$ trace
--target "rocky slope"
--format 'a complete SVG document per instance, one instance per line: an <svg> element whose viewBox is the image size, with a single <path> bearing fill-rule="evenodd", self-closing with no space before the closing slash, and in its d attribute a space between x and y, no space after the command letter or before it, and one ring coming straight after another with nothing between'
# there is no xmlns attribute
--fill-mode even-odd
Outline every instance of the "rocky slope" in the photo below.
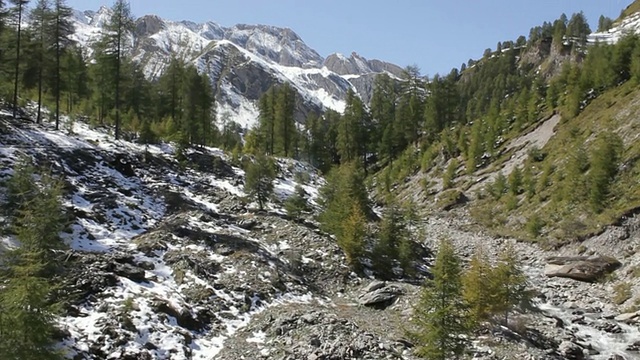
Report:
<svg viewBox="0 0 640 360"><path fill-rule="evenodd" d="M174 55L188 62L195 63L201 71L208 74L214 88L219 107L219 114L228 113L236 121L245 126L251 126L257 119L256 103L262 93L274 84L288 82L292 84L299 94L296 115L299 121L303 121L309 111L320 112L327 108L342 112L345 105L344 101L347 90L352 89L366 99L370 98L374 74L383 73L400 76L403 70L396 65L377 60L368 60L354 53L349 59L337 54L331 55L325 59L309 46L291 29L271 26L241 24L226 28L212 22L198 24L187 21L175 22L162 19L154 15L146 15L137 19L131 41L134 59L144 64L145 73L148 78L158 77ZM73 38L91 54L91 44L98 39L105 23L110 18L110 8L103 7L96 11L75 11L74 16L75 33Z"/></svg>
<svg viewBox="0 0 640 360"><path fill-rule="evenodd" d="M71 248L60 255L69 275L65 286L73 296L60 317L61 347L74 359L414 359L404 334L420 289L413 283L383 283L351 274L335 241L318 229L313 217L317 213L316 196L324 180L306 164L280 159L275 198L262 213L242 198L244 174L229 157L217 149L207 148L187 153L187 163L177 163L170 143L146 147L126 141L113 142L106 130L75 122L72 133L10 119L9 112L0 112L0 181L7 178L20 155L29 155L40 165L49 167L66 182L65 206L73 221L62 236ZM490 236L471 221L465 209L425 212L419 227L427 236L420 241L430 250L443 235L453 239L461 255L468 258L480 243L492 258L510 241L522 257L531 288L535 290L536 311L513 315L510 325L474 335L470 355L480 359L634 359L640 356L636 342L640 333L633 303L640 293L635 276L640 262L640 217L634 215L581 243L550 251L533 244ZM548 256L592 256L576 260L593 261L594 255L614 257L621 263L608 282L579 282L576 276L548 278ZM313 208L300 221L289 218L282 209L282 202L298 184L302 185ZM631 283L629 299L617 305L612 300L619 283ZM566 259L566 274L591 272L574 259ZM10 235L2 235L0 249L16 245ZM432 256L426 251L423 265L428 269Z"/></svg>

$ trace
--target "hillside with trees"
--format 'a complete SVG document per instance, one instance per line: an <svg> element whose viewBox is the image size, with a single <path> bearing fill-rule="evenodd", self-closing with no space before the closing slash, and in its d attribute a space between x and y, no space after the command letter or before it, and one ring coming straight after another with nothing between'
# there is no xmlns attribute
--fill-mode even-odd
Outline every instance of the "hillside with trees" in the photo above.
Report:
<svg viewBox="0 0 640 360"><path fill-rule="evenodd" d="M14 0L0 4L0 99L0 163L8 169L0 171L0 357L9 359L108 358L296 358L520 358L525 353L537 359L579 359L602 352L602 356L636 353L640 299L637 216L640 212L640 36L630 33L613 42L598 42L582 11L532 28L527 36L504 40L446 74L423 76L417 66L375 75L369 102L351 85L345 93L343 112L315 106L303 122L297 118L306 93L288 81L256 82L258 115L251 128L242 128L229 113L218 113L219 79L210 78L201 63L174 56L152 77L142 63L134 60L131 36L136 24L127 1L116 0L98 40L88 49L73 41L72 11L63 0ZM604 33L624 22L602 16L596 30ZM637 1L623 12L623 18L637 13Z"/></svg>

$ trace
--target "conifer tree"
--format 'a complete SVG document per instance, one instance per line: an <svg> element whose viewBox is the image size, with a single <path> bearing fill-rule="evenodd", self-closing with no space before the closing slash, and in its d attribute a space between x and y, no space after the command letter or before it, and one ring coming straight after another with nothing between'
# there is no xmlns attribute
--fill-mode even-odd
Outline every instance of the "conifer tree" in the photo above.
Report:
<svg viewBox="0 0 640 360"><path fill-rule="evenodd" d="M333 169L328 175L326 184L320 189L320 203L323 208L323 210L319 217L322 228L326 231L340 237L342 230L342 224L347 218L351 212L351 208L354 204L358 206L363 214L367 214L369 210L368 199L368 194L364 183L365 175L358 163L352 162Z"/></svg>
<svg viewBox="0 0 640 360"><path fill-rule="evenodd" d="M462 354L466 346L466 341L462 335L466 334L468 330L467 321L467 309L462 296L461 272L460 261L454 250L453 246L449 240L441 239L435 263L432 269L433 279L428 279L422 291L420 299L414 308L413 323L416 329L408 334L414 341L418 355L430 360L445 360L459 358Z"/></svg>
<svg viewBox="0 0 640 360"><path fill-rule="evenodd" d="M492 290L491 304L492 302L492 312L496 314L501 313L504 315L504 324L507 325L509 312L515 307L527 300L529 295L526 286L527 282L526 277L523 272L515 250L512 245L508 245L502 252L499 257L499 261L492 273L490 281L490 287Z"/></svg>
<svg viewBox="0 0 640 360"><path fill-rule="evenodd" d="M62 88L62 58L65 52L70 49L72 43L70 37L74 33L74 28L71 21L72 12L71 8L67 6L65 0L53 0L52 18L49 29L50 35L53 36L53 47L55 59L54 83L53 90L55 98L55 109L56 129L59 129L60 107L60 103ZM83 71L75 67L67 67L70 78L73 71ZM69 88L73 84L78 85L77 82L70 81L67 85ZM82 59L82 55L80 51L77 55ZM77 89L79 92L83 89Z"/></svg>
<svg viewBox="0 0 640 360"><path fill-rule="evenodd" d="M275 155L275 138L276 134L275 121L275 108L276 88L272 86L260 97L259 106L260 115L259 120L259 134L263 144L263 152L270 155Z"/></svg>
<svg viewBox="0 0 640 360"><path fill-rule="evenodd" d="M373 133L379 141L378 149L381 157L388 158L391 163L397 154L398 148L396 139L394 139L394 134L397 132L394 127L395 120L396 102L397 95L395 89L394 83L390 76L386 74L376 76L371 102L371 117L377 127Z"/></svg>
<svg viewBox="0 0 640 360"><path fill-rule="evenodd" d="M297 130L295 124L294 114L296 98L296 92L287 82L276 90L274 112L274 118L276 149L276 153L285 157L292 157L294 154L294 146L297 136Z"/></svg>
<svg viewBox="0 0 640 360"><path fill-rule="evenodd" d="M383 277L390 278L393 276L392 270L395 262L399 257L400 244L405 241L408 236L405 225L402 218L402 213L395 203L391 202L387 207L384 213L377 240L373 249L373 262L375 270Z"/></svg>
<svg viewBox="0 0 640 360"><path fill-rule="evenodd" d="M304 190L300 185L296 185L294 190L294 194L288 197L284 205L286 211L288 215L294 218L298 218L304 212L308 210L308 205L307 201L305 197L306 194Z"/></svg>
<svg viewBox="0 0 640 360"><path fill-rule="evenodd" d="M256 156L255 160L249 164L246 170L246 176L244 189L248 196L257 202L260 210L263 210L265 204L270 197L273 191L273 181L275 178L275 170L273 161L265 155L260 154Z"/></svg>
<svg viewBox="0 0 640 360"><path fill-rule="evenodd" d="M35 33L36 39L35 54L31 54L36 58L37 66L37 80L38 84L37 97L37 113L36 122L40 123L42 119L41 111L42 103L44 76L45 70L44 68L46 63L45 60L46 59L49 46L49 41L47 31L47 26L51 18L51 12L49 0L38 0L35 7L32 9L30 14L31 22L30 26Z"/></svg>
<svg viewBox="0 0 640 360"><path fill-rule="evenodd" d="M463 291L463 297L469 307L470 320L470 325L474 325L483 321L489 320L491 315L492 306L491 294L492 290L489 286L492 274L492 268L486 257L486 255L483 251L482 246L478 246L474 254L471 259L468 269L462 277Z"/></svg>
<svg viewBox="0 0 640 360"><path fill-rule="evenodd" d="M15 66L14 79L13 104L13 117L17 118L18 104L19 78L20 74L21 58L22 29L22 20L28 4L31 0L10 0L14 5L13 11L15 15L16 19L16 53Z"/></svg>
<svg viewBox="0 0 640 360"><path fill-rule="evenodd" d="M3 286L0 290L0 339L0 359L62 359L61 355L54 350L53 334L55 329L55 320L53 314L55 307L50 300L53 289L52 278L56 271L55 254L51 251L64 246L59 236L64 224L64 217L60 200L62 184L48 174L41 174L38 182L33 181L34 167L25 159L18 163L10 183L10 193L19 199L18 208L14 215L13 228L21 247L7 251L0 255L0 263L4 264L0 272L0 278L3 282ZM32 181L26 182L28 178Z"/></svg>
<svg viewBox="0 0 640 360"><path fill-rule="evenodd" d="M360 268L359 257L363 254L365 239L367 233L366 228L366 218L359 206L357 204L353 204L342 226L342 229L337 237L337 243L344 252L348 263L357 270Z"/></svg>
<svg viewBox="0 0 640 360"><path fill-rule="evenodd" d="M112 15L105 27L105 31L102 35L102 42L104 54L113 66L113 71L114 97L115 125L114 136L117 141L120 137L121 125L121 100L122 69L125 58L126 58L128 35L133 29L134 24L128 1L124 0L116 0L112 8Z"/></svg>
<svg viewBox="0 0 640 360"><path fill-rule="evenodd" d="M605 132L598 136L590 157L590 170L588 178L589 188L589 200L594 211L599 212L603 209L608 198L611 185L617 173L619 160L623 149L623 143L619 136L613 133Z"/></svg>

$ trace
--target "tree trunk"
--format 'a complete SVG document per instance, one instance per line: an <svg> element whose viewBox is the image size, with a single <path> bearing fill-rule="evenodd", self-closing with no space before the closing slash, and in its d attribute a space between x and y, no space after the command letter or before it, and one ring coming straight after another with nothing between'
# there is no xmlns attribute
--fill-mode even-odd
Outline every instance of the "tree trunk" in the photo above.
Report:
<svg viewBox="0 0 640 360"><path fill-rule="evenodd" d="M122 33L121 29L118 29L117 36L116 64L116 70L115 93L115 112L116 110L115 118L115 140L119 140L120 124L120 68L121 46L121 41Z"/></svg>
<svg viewBox="0 0 640 360"><path fill-rule="evenodd" d="M56 62L55 85L55 123L56 121L55 129L58 130L59 128L60 110L59 112L60 104L60 65L61 49L59 29L61 25L59 15L59 9L55 9L57 10L56 19Z"/></svg>
<svg viewBox="0 0 640 360"><path fill-rule="evenodd" d="M18 83L19 79L20 57L21 33L22 6L23 8L22 2L18 2L18 13L17 36L16 64L15 67L13 106L13 117L16 118L18 109Z"/></svg>

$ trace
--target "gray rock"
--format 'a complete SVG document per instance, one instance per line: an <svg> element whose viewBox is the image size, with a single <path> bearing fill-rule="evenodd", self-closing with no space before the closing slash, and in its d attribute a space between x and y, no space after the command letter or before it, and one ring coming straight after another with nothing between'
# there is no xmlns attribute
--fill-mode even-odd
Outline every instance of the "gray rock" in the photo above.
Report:
<svg viewBox="0 0 640 360"><path fill-rule="evenodd" d="M558 348L558 352L567 359L576 360L581 360L586 359L582 348L578 345L572 342L568 341L563 341Z"/></svg>
<svg viewBox="0 0 640 360"><path fill-rule="evenodd" d="M358 297L358 303L365 306L368 306L385 308L392 304L398 297L403 294L402 290L396 286L392 285L386 285L382 287L377 287L372 291L364 293Z"/></svg>
<svg viewBox="0 0 640 360"><path fill-rule="evenodd" d="M379 289L387 285L385 281L374 280L376 281L371 282L368 286L363 289L363 293L368 293Z"/></svg>
<svg viewBox="0 0 640 360"><path fill-rule="evenodd" d="M634 323L638 322L638 318L640 317L640 310L636 312L628 313L624 313L619 315L615 317L615 320L618 321L628 323Z"/></svg>
<svg viewBox="0 0 640 360"><path fill-rule="evenodd" d="M545 275L548 277L562 277L580 281L593 282L601 278L601 277L614 271L622 265L616 258L601 256L593 256L591 257L548 257L545 269Z"/></svg>

